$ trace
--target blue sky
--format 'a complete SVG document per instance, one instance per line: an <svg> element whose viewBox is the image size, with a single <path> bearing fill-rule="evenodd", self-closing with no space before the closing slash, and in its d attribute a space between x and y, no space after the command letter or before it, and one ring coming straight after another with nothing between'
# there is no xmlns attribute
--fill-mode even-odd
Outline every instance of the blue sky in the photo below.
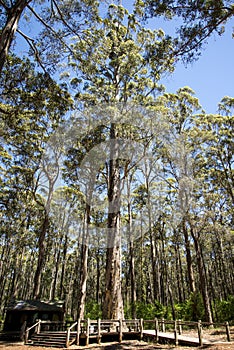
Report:
<svg viewBox="0 0 234 350"><path fill-rule="evenodd" d="M168 92L174 92L179 88L185 86L191 87L195 92L204 110L208 113L216 113L218 104L224 96L234 97L234 40L232 37L232 33L234 25L234 20L232 20L225 26L226 28L225 33L221 36L215 35L209 38L208 43L204 48L200 57L199 60L190 64L186 68L182 63L178 64L174 73L163 80L163 84L165 85Z"/></svg>
<svg viewBox="0 0 234 350"><path fill-rule="evenodd" d="M206 113L216 113L217 111L218 104L224 96L234 97L234 38L232 38L232 33L234 30L234 17L225 24L225 33L220 36L216 33L210 37L201 54L200 59L186 66L181 63L177 64L176 68L173 74L163 79L162 82L165 86L168 92L174 92L181 87L188 86L192 88L199 99L201 105ZM147 26L152 29L159 29L160 27L164 30L165 34L173 35L175 31L175 26L179 26L181 20L165 21L162 19L153 19L149 20ZM130 12L132 11L132 0L122 0L123 6L127 7Z"/></svg>

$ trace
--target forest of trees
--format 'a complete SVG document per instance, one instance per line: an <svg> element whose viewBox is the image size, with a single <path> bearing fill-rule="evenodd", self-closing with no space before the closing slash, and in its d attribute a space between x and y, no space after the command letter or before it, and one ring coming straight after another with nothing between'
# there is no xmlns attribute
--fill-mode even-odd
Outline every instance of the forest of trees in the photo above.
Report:
<svg viewBox="0 0 234 350"><path fill-rule="evenodd" d="M182 87L174 93L168 93L161 83L162 76L173 73L179 60L190 62L198 57L208 38L214 32L222 33L226 21L234 15L234 7L231 1L156 1L144 0L132 2L128 10L118 1L50 1L0 0L0 71L0 209L0 317L4 317L5 306L13 299L65 300L67 318L87 317L96 318L150 318L159 317L211 321L230 321L234 319L234 177L234 97L224 96L217 107L217 114L206 114L194 92L190 87ZM154 30L147 27L147 19L156 20L162 17L168 20L180 17L180 25L174 38L159 28ZM25 40L25 56L19 55L20 36Z"/></svg>

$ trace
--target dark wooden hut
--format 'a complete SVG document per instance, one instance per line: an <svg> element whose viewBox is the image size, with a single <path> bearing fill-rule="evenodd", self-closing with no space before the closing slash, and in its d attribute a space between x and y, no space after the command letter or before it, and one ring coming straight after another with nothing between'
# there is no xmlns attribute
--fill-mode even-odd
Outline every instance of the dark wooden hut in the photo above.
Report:
<svg viewBox="0 0 234 350"><path fill-rule="evenodd" d="M28 327L36 323L38 319L46 321L58 321L62 322L64 319L65 310L64 307L64 302L60 301L49 301L27 300L22 301L14 301L9 304L6 309L6 314L3 331L8 332L16 332L21 330L24 325Z"/></svg>

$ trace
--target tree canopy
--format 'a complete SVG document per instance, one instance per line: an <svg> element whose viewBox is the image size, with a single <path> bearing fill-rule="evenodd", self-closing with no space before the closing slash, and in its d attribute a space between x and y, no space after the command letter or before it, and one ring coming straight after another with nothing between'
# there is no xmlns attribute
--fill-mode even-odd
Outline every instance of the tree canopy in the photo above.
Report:
<svg viewBox="0 0 234 350"><path fill-rule="evenodd" d="M181 57L183 60L188 62L195 58L201 54L201 49L207 42L210 36L214 33L221 35L225 30L225 23L232 18L234 14L234 6L231 0L224 1L222 0L206 0L196 1L180 0L176 1L166 0L157 1L151 0L137 0L138 6L142 6L143 16L146 18L155 18L159 16L163 16L168 20L175 18L179 20L179 25L175 24L177 32L177 37L175 38L176 46L175 54Z"/></svg>

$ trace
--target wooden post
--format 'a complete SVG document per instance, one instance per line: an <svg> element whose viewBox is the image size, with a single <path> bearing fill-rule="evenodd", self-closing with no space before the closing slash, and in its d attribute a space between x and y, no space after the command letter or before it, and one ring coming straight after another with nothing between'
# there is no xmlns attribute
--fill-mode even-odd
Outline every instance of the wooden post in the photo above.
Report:
<svg viewBox="0 0 234 350"><path fill-rule="evenodd" d="M97 323L98 328L97 331L98 335L97 333L97 341L99 345L101 342L101 322L100 318L98 318Z"/></svg>
<svg viewBox="0 0 234 350"><path fill-rule="evenodd" d="M143 338L143 329L144 327L143 320L141 317L140 322L140 340L144 339Z"/></svg>
<svg viewBox="0 0 234 350"><path fill-rule="evenodd" d="M178 346L178 337L177 326L177 322L175 319L174 324L174 331L175 345Z"/></svg>
<svg viewBox="0 0 234 350"><path fill-rule="evenodd" d="M158 332L159 334L159 329L158 320L159 319L155 318L155 340L157 343L159 339Z"/></svg>
<svg viewBox="0 0 234 350"><path fill-rule="evenodd" d="M81 322L80 318L78 318L77 323L77 334L76 341L76 345L79 345L80 334L81 326Z"/></svg>
<svg viewBox="0 0 234 350"><path fill-rule="evenodd" d="M70 347L69 346L70 334L70 326L67 330L66 341L66 348Z"/></svg>
<svg viewBox="0 0 234 350"><path fill-rule="evenodd" d="M27 344L28 343L28 339L29 333L28 329L26 329L25 334L24 343Z"/></svg>
<svg viewBox="0 0 234 350"><path fill-rule="evenodd" d="M123 326L122 328L123 324L122 319L120 319L119 322L119 342L121 343L122 342L123 332Z"/></svg>
<svg viewBox="0 0 234 350"><path fill-rule="evenodd" d="M182 334L182 328L181 319L178 320L179 336L180 335Z"/></svg>
<svg viewBox="0 0 234 350"><path fill-rule="evenodd" d="M38 325L36 327L36 331L35 329L36 334L39 334L41 330L41 320L38 320Z"/></svg>
<svg viewBox="0 0 234 350"><path fill-rule="evenodd" d="M163 317L162 320L162 324L161 322L162 328L162 332L166 333L165 332L165 321Z"/></svg>
<svg viewBox="0 0 234 350"><path fill-rule="evenodd" d="M226 322L225 327L226 325L226 329L227 341L230 342L231 341L230 336L230 329L229 322Z"/></svg>
<svg viewBox="0 0 234 350"><path fill-rule="evenodd" d="M90 324L90 320L88 317L87 321L86 336L86 345L89 345L89 334Z"/></svg>
<svg viewBox="0 0 234 350"><path fill-rule="evenodd" d="M20 333L20 338L22 342L24 339L26 329L27 325L27 323L25 320L21 328Z"/></svg>
<svg viewBox="0 0 234 350"><path fill-rule="evenodd" d="M201 347L203 344L203 337L202 324L200 319L198 322L198 330L199 344Z"/></svg>

